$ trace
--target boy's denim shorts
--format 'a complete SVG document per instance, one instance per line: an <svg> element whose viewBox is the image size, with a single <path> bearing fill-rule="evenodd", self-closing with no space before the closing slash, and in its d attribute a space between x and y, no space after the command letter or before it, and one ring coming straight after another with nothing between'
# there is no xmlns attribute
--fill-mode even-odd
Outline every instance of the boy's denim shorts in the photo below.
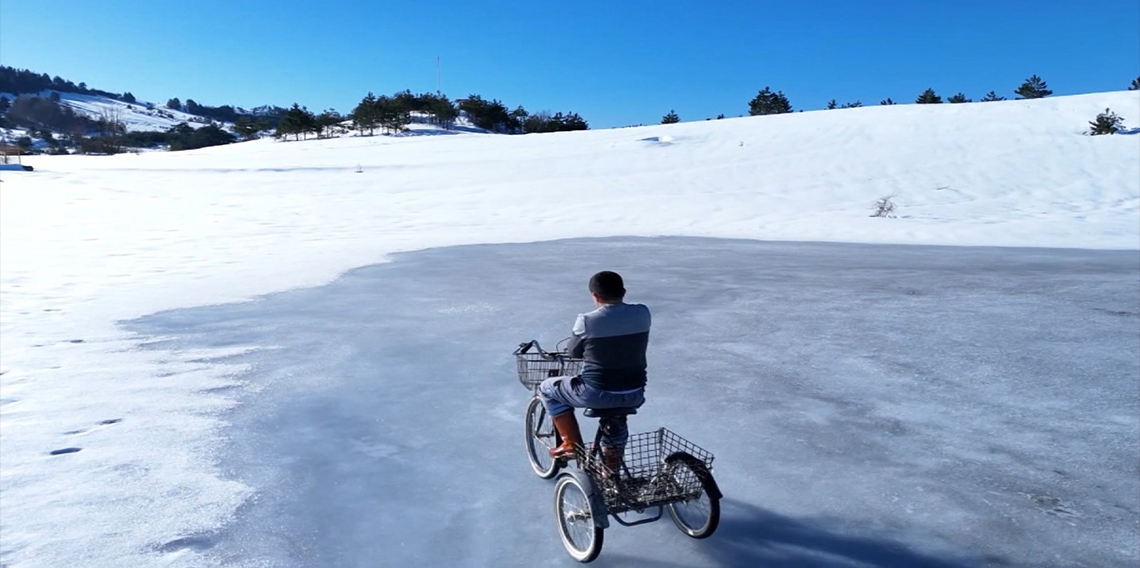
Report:
<svg viewBox="0 0 1140 568"><path fill-rule="evenodd" d="M540 384L539 392L549 416L555 416L576 408L595 408L640 407L645 403L644 388L620 392L601 390L587 384L578 376L565 376L546 379Z"/></svg>

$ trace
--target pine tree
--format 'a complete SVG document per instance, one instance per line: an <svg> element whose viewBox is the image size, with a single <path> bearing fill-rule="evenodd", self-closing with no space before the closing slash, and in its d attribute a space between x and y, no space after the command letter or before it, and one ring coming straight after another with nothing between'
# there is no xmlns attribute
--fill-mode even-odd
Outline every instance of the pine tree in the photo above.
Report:
<svg viewBox="0 0 1140 568"><path fill-rule="evenodd" d="M166 106L173 110L181 110L182 106L181 101L177 98L172 98L167 101Z"/></svg>
<svg viewBox="0 0 1140 568"><path fill-rule="evenodd" d="M1021 99L1033 99L1042 98L1047 96L1053 94L1053 91L1047 89L1047 85L1038 75L1033 75L1025 81L1015 92Z"/></svg>
<svg viewBox="0 0 1140 568"><path fill-rule="evenodd" d="M718 114L716 118L717 120L721 120L725 118L725 116L722 112L721 114Z"/></svg>
<svg viewBox="0 0 1140 568"><path fill-rule="evenodd" d="M934 89L929 88L921 94L916 100L916 104L940 104L943 102L940 96L936 95Z"/></svg>
<svg viewBox="0 0 1140 568"><path fill-rule="evenodd" d="M376 110L379 126L388 131L394 133L402 132L411 121L410 111L398 100L393 97L383 95L376 98L374 106Z"/></svg>
<svg viewBox="0 0 1140 568"><path fill-rule="evenodd" d="M430 110L440 125L446 129L450 129L454 124L454 122L458 115L458 110L446 95L440 95L432 100Z"/></svg>
<svg viewBox="0 0 1140 568"><path fill-rule="evenodd" d="M122 96L122 101L129 103L137 103L135 96L129 92L125 92Z"/></svg>
<svg viewBox="0 0 1140 568"><path fill-rule="evenodd" d="M300 139L301 135L311 132L315 129L315 118L312 112L296 103L281 117L277 129L279 135L284 136L291 134L295 135L295 139Z"/></svg>
<svg viewBox="0 0 1140 568"><path fill-rule="evenodd" d="M524 133L526 120L530 113L524 109L521 105L509 113L511 121L511 130L515 133Z"/></svg>
<svg viewBox="0 0 1140 568"><path fill-rule="evenodd" d="M789 113L792 112L792 107L787 97L781 92L773 93L767 86L757 93L759 94L749 103L750 108L749 112L750 116Z"/></svg>
<svg viewBox="0 0 1140 568"><path fill-rule="evenodd" d="M376 98L372 92L369 92L355 108L350 115L356 129L362 134L367 131L370 136L374 133L375 128L379 125L379 119L376 104Z"/></svg>
<svg viewBox="0 0 1140 568"><path fill-rule="evenodd" d="M948 99L949 103L953 104L968 103L973 101L966 97L963 93L959 92Z"/></svg>
<svg viewBox="0 0 1140 568"><path fill-rule="evenodd" d="M1096 135L1115 134L1121 131L1123 127L1123 119L1111 111L1107 107L1104 112L1098 115L1094 121L1090 121L1090 135Z"/></svg>
<svg viewBox="0 0 1140 568"><path fill-rule="evenodd" d="M11 105L11 101L5 96L0 96L0 112L7 112Z"/></svg>
<svg viewBox="0 0 1140 568"><path fill-rule="evenodd" d="M863 106L862 102L857 100L857 101L849 103L844 103L840 108L844 109L853 108L858 108Z"/></svg>
<svg viewBox="0 0 1140 568"><path fill-rule="evenodd" d="M253 121L251 117L244 115L237 119L234 125L234 129L238 134L242 135L245 140L252 140L257 138L257 134L260 130L259 125Z"/></svg>
<svg viewBox="0 0 1140 568"><path fill-rule="evenodd" d="M672 124L680 122L679 116L671 109L669 113L663 116L661 120L661 124Z"/></svg>
<svg viewBox="0 0 1140 568"><path fill-rule="evenodd" d="M982 102L989 102L1000 101L1007 100L1003 97L999 96L992 90L979 100Z"/></svg>
<svg viewBox="0 0 1140 568"><path fill-rule="evenodd" d="M60 93L56 91L52 91L49 97L50 101L58 103L61 99Z"/></svg>
<svg viewBox="0 0 1140 568"><path fill-rule="evenodd" d="M333 109L328 109L315 117L314 125L319 139L322 135L331 136L333 127L341 123L344 119L340 114Z"/></svg>
<svg viewBox="0 0 1140 568"><path fill-rule="evenodd" d="M888 98L883 100L878 104L883 105L894 105L896 104L892 99L888 97Z"/></svg>
<svg viewBox="0 0 1140 568"><path fill-rule="evenodd" d="M564 131L588 130L588 122L576 113L572 112L566 115L563 125Z"/></svg>
<svg viewBox="0 0 1140 568"><path fill-rule="evenodd" d="M828 110L832 110L838 108L838 105L836 99L832 99L827 103L826 108Z"/></svg>
<svg viewBox="0 0 1140 568"><path fill-rule="evenodd" d="M1137 77L1139 78L1133 80L1129 88L1129 90L1140 90L1140 77Z"/></svg>
<svg viewBox="0 0 1140 568"><path fill-rule="evenodd" d="M459 107L475 125L489 131L504 132L509 131L512 121L509 112L500 100L485 101L480 95L473 94L459 101Z"/></svg>

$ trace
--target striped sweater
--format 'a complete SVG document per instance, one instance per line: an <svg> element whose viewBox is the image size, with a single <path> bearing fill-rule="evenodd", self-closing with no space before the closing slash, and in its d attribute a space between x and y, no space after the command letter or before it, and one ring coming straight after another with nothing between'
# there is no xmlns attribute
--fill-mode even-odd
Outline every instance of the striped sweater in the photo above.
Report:
<svg viewBox="0 0 1140 568"><path fill-rule="evenodd" d="M581 378L585 383L603 390L620 392L644 387L647 381L646 368L646 351L651 321L650 311L645 305L619 303L605 305L591 312L579 315L575 323L569 348L571 356L584 358L584 363Z"/></svg>

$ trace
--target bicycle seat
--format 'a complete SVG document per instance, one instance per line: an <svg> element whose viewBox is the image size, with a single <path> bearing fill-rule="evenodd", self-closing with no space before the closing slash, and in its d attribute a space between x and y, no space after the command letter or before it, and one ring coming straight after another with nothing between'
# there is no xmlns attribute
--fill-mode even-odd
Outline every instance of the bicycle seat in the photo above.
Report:
<svg viewBox="0 0 1140 568"><path fill-rule="evenodd" d="M584 417L597 418L611 418L622 417L637 413L637 409L633 407L617 407L615 408L606 408L602 409L594 408L586 408L583 413Z"/></svg>

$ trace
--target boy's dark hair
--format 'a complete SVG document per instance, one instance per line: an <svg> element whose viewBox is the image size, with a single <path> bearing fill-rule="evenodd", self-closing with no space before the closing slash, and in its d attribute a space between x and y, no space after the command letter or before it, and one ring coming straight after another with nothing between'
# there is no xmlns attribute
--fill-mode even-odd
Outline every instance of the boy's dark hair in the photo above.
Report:
<svg viewBox="0 0 1140 568"><path fill-rule="evenodd" d="M622 278L619 274L611 271L601 271L592 276L589 282L589 291L600 296L603 300L610 301L619 301L623 299L626 292Z"/></svg>

